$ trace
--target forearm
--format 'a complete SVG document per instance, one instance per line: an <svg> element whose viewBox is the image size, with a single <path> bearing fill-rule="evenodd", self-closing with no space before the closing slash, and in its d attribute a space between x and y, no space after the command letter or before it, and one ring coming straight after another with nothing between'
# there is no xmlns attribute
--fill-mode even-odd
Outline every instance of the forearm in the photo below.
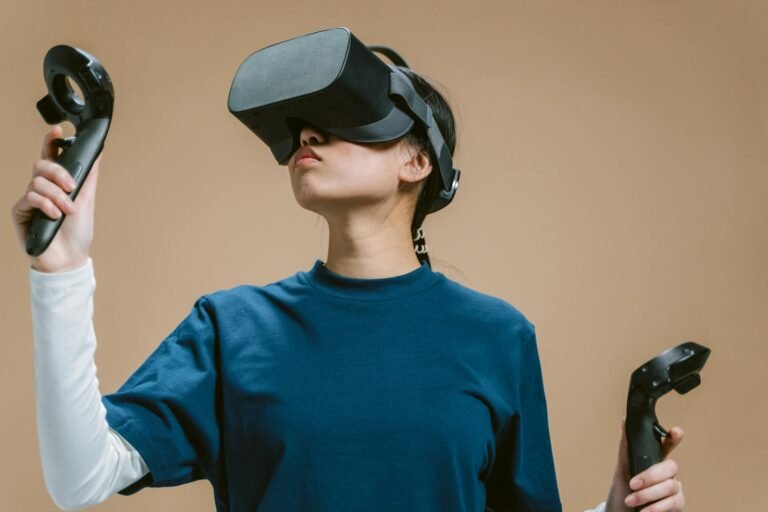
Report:
<svg viewBox="0 0 768 512"><path fill-rule="evenodd" d="M91 258L84 266L70 271L52 274L29 269L33 324L37 429L45 482L50 495L59 507L68 510L95 505L149 472L138 452L109 428L99 391L94 358L96 339L92 320L95 283Z"/></svg>

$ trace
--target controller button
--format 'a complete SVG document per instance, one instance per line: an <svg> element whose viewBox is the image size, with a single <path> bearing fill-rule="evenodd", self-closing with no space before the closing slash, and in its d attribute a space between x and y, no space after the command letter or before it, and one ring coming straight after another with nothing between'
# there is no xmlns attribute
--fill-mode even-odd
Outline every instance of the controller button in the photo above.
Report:
<svg viewBox="0 0 768 512"><path fill-rule="evenodd" d="M639 473L650 467L652 463L650 459L647 455L643 455L639 457L637 467L637 473Z"/></svg>
<svg viewBox="0 0 768 512"><path fill-rule="evenodd" d="M74 180L77 182L79 181L82 168L81 164L76 161L71 164L69 171Z"/></svg>

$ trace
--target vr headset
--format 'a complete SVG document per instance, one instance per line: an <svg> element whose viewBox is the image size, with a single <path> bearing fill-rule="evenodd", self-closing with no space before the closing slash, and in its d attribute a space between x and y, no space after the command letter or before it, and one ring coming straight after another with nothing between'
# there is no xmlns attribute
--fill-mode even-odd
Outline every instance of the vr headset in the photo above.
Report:
<svg viewBox="0 0 768 512"><path fill-rule="evenodd" d="M228 97L228 110L269 146L278 164L285 165L300 145L300 128L306 123L346 140L359 143L371 143L393 141L408 133L416 123L424 127L431 147L432 157L441 178L441 190L431 205L430 214L448 205L454 197L461 172L453 167L450 151L436 123L431 109L416 92L411 81L397 66L408 67L404 60L392 49L381 46L365 46L347 28L339 27L311 33L269 46L253 53L240 65L233 80ZM374 50L385 55L396 65L389 65L375 55Z"/></svg>

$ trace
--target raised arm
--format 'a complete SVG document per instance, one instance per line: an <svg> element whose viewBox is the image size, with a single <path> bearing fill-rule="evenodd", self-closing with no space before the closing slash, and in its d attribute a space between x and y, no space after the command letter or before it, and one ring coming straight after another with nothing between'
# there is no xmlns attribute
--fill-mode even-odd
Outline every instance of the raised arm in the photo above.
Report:
<svg viewBox="0 0 768 512"><path fill-rule="evenodd" d="M34 215L38 209L51 218L67 217L48 248L38 256L29 256L29 275L33 320L37 426L44 477L49 493L59 507L68 510L95 504L147 472L140 456L106 422L93 359L96 343L92 320L93 306L92 297L95 286L92 261L89 254L93 236L95 194L101 158L97 159L74 201L70 198L76 184L68 172L55 161L59 151L55 141L62 137L62 126L56 125L45 135L39 159L34 163L32 177L24 193L10 211L21 250L26 248L26 237Z"/></svg>

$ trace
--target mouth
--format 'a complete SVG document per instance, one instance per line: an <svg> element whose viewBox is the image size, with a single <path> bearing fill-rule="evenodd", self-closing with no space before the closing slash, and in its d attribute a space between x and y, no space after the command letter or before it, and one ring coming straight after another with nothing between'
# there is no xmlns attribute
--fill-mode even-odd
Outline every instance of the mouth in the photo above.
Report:
<svg viewBox="0 0 768 512"><path fill-rule="evenodd" d="M295 167L301 167L310 165L321 160L319 156L315 153L313 149L308 146L304 146L297 151L295 159Z"/></svg>
<svg viewBox="0 0 768 512"><path fill-rule="evenodd" d="M295 164L296 167L301 167L313 164L314 163L319 162L320 160L314 157L310 156L304 156L302 157L297 159L296 163Z"/></svg>

